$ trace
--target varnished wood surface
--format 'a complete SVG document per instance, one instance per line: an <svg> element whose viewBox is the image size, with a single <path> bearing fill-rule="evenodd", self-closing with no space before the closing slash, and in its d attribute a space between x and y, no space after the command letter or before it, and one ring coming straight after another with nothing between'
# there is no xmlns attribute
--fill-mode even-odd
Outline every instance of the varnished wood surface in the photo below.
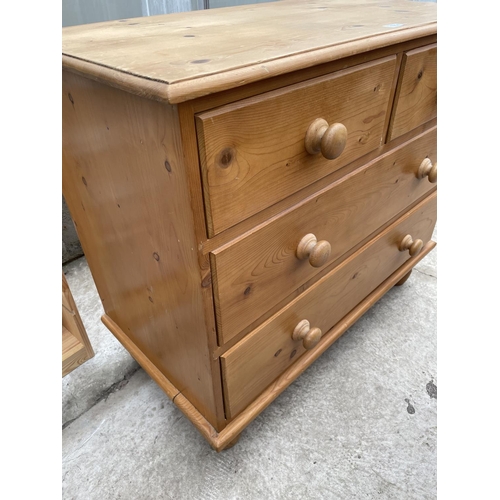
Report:
<svg viewBox="0 0 500 500"><path fill-rule="evenodd" d="M395 54L403 55L404 52L435 43L437 39L437 34L412 39L377 49L368 48L365 52L358 53L341 59L332 60L309 67L295 70L291 72L270 77L266 79L248 83L194 99L180 104L180 106L187 103L193 106L194 113L199 113L210 109L266 92L328 74L351 67L386 57ZM394 85L395 91L397 81Z"/></svg>
<svg viewBox="0 0 500 500"><path fill-rule="evenodd" d="M384 142L386 118L390 111L390 99L396 64L396 56L385 58L287 87L202 113L197 116L197 124L209 236L215 235L377 148ZM310 154L306 149L306 136L311 125L318 118L333 124L340 122L347 130L345 146L336 159L329 159L321 154Z"/></svg>
<svg viewBox="0 0 500 500"><path fill-rule="evenodd" d="M340 58L377 48L436 33L436 4L395 0L290 0L262 4L114 21L66 28L63 31L63 50L65 67L135 92L174 103Z"/></svg>
<svg viewBox="0 0 500 500"><path fill-rule="evenodd" d="M219 452L224 449L270 404L353 324L388 291L400 281L422 259L437 245L431 240L424 247L419 255L408 260L395 272L383 282L329 331L324 334L318 346L314 349L306 352L271 384L244 410L227 424L222 431L217 432L213 427L185 397L155 366L109 317L103 316L102 321L123 344L145 370L166 393L169 397L198 430L212 447Z"/></svg>
<svg viewBox="0 0 500 500"><path fill-rule="evenodd" d="M400 78L397 90L393 116L389 134L389 138L396 138L437 116L437 44L412 50L406 53L403 58Z"/></svg>
<svg viewBox="0 0 500 500"><path fill-rule="evenodd" d="M401 286L406 283L406 282L410 277L412 273L412 270L410 270L407 274L402 277L394 286Z"/></svg>
<svg viewBox="0 0 500 500"><path fill-rule="evenodd" d="M62 375L63 377L86 361L94 356L94 352L80 316L64 274L62 274Z"/></svg>
<svg viewBox="0 0 500 500"><path fill-rule="evenodd" d="M232 8L163 15L69 27L63 29L63 53L104 66L152 80L170 83L199 78L214 73L224 73L240 67L261 64L289 56L380 34L392 34L393 38L410 39L411 29L427 25L435 29L436 9L434 5L420 5L405 1L354 0L350 1L313 0L306 3L295 0ZM228 40L233 40L237 33L237 43L228 45ZM141 55L140 60L131 55Z"/></svg>
<svg viewBox="0 0 500 500"><path fill-rule="evenodd" d="M403 252L407 250L409 251L410 256L414 256L418 254L422 249L425 243L420 239L418 238L414 240L410 234L406 234L408 235L404 236L400 243L399 248L400 251Z"/></svg>
<svg viewBox="0 0 500 500"><path fill-rule="evenodd" d="M429 130L435 127L438 120L434 119L406 134L385 144L343 168L317 181L309 186L247 219L210 239L205 236L199 240L199 246L201 253L205 256L216 249L222 247L248 233L254 228L260 227L264 223L289 210L296 205L322 191L338 180L348 175L385 154ZM179 105L179 109L183 108L187 113L187 107L191 108L192 102ZM187 153L191 158L194 154L192 147L194 141L190 140L191 147L188 148ZM192 134L185 136L192 139Z"/></svg>
<svg viewBox="0 0 500 500"><path fill-rule="evenodd" d="M65 326L62 326L62 347L63 369L63 377L64 375L64 365L65 355L73 350L77 347L79 350L80 348L84 349L83 344L73 335L71 333Z"/></svg>
<svg viewBox="0 0 500 500"><path fill-rule="evenodd" d="M301 320L294 329L292 333L292 340L297 341L302 341L303 347L308 350L316 346L320 340L322 335L322 331L316 327L311 327L309 320Z"/></svg>
<svg viewBox="0 0 500 500"><path fill-rule="evenodd" d="M436 242L430 241L419 255L410 259L380 285L330 330L324 335L316 348L305 352L299 359L286 370L271 384L247 407L235 418L226 427L217 437L214 447L219 451L236 435L252 421L268 406L339 338L350 327L425 256L436 247Z"/></svg>
<svg viewBox="0 0 500 500"><path fill-rule="evenodd" d="M296 252L296 255L299 260L307 260L312 267L322 267L327 263L330 258L331 252L331 246L329 242L325 240L318 241L314 234L311 233L306 235L299 241Z"/></svg>
<svg viewBox="0 0 500 500"><path fill-rule="evenodd" d="M65 177L71 162L70 181L64 180L65 190L74 191L70 210L77 214L75 220L93 273L106 310L103 321L127 347L217 450L229 446L242 430L281 390L324 350L325 342L333 342L332 331L303 316L295 318L296 342L308 350L288 368L243 411L226 408L231 421L228 426L224 414L219 353L232 353L244 333L262 328L276 316L276 309L315 292L330 274L350 262L361 246L395 216L382 208L386 221L356 236L349 248L332 257L330 242L317 233L318 259L311 247L302 263L317 269L296 286L286 282L282 296L275 300L274 292L281 293L278 284L264 307L245 306L258 314L224 345L217 346L212 288L218 299L223 259L215 266L217 255L281 219L332 189L330 183L368 166L362 164L389 150L383 139L391 140L389 113L396 90L397 72L409 59L401 53L432 42L436 32L435 5L421 7L412 2L368 0L313 2L297 1L173 16L115 22L66 30L63 39L81 54L63 54L63 64L74 76L65 75L65 82L75 82L75 92L63 92L65 125L71 122L70 105L77 116L70 135L71 153L64 151ZM392 57L394 63L378 144L342 166L297 186L288 193L275 189L277 196L261 203L261 189L225 211L232 214L248 203L258 207L239 220L212 224L212 198L207 196L209 184L200 175L197 142L203 149L213 136L196 137L195 116L218 114L222 106L234 111L275 91L272 102L291 85L306 85L309 78L329 79L326 68L347 73L356 71L352 65L369 62L368 67L376 66L374 54ZM340 161L348 155L352 127L343 128L343 122L329 116L323 135L308 142L303 131L301 141L304 154ZM261 134L251 148L240 147L237 156L278 140L273 126L265 137L259 129L271 121L251 122L251 128L227 127L235 136ZM399 213L431 190L438 169L426 169L425 175L411 167L421 193L407 201ZM411 125L396 140L412 137L435 121L435 117ZM413 262L419 235L408 229L412 242L398 257ZM228 28L238 30L237 43L253 34L249 45L227 44ZM393 16L412 18L407 24L394 21L379 32L376 24ZM146 97L148 101L81 79L78 75ZM345 318L366 308L374 293L384 294L382 285L366 299L361 301ZM315 11L323 10L324 25L331 31L319 36L320 14ZM146 252L158 247L152 254L159 271L147 264ZM170 183L155 170L162 155L162 169L170 175ZM286 116L285 138L294 126L293 120ZM244 289L248 297L261 287L253 285ZM341 7L342 15L330 15L331 7ZM215 158L233 160L223 150ZM283 29L270 30L283 18ZM347 324L343 320L332 330L339 331ZM143 287L151 306L143 304ZM198 55L203 47L212 57ZM182 102L180 108L163 104ZM187 58L190 49L198 59ZM250 182L260 182L260 172ZM296 235L297 241L311 231ZM295 115L304 115L305 105ZM396 270L398 281L405 275ZM179 26L189 19L193 25ZM421 254L431 249L425 244ZM398 96L403 85L399 78Z"/></svg>
<svg viewBox="0 0 500 500"><path fill-rule="evenodd" d="M80 342L66 327L62 326L62 375L63 377L88 360L91 356L88 355L85 345Z"/></svg>
<svg viewBox="0 0 500 500"><path fill-rule="evenodd" d="M305 319L322 331L327 331L358 304L410 257L408 253L399 251L399 243L405 234L413 233L426 243L430 240L436 221L436 192L422 202L323 278L293 301L227 352L221 356L226 412L231 417L236 416L272 382L304 353L305 347L302 342L294 340L292 336L298 322Z"/></svg>
<svg viewBox="0 0 500 500"><path fill-rule="evenodd" d="M199 275L206 327L208 332L208 349L211 354L212 386L219 410L219 425L224 426L222 400L223 402L220 368L219 358L213 354L216 350L218 345L213 297L212 276L208 255L202 252L202 242L206 241L207 231L203 199L201 176L200 170L194 116L194 112L192 108L192 101L176 106L179 116L179 122L183 151L183 161L190 194L191 208L193 215L193 225L194 235L197 245L197 271Z"/></svg>
<svg viewBox="0 0 500 500"><path fill-rule="evenodd" d="M106 313L141 350L190 400L215 428L220 428L224 420L222 399L213 389L213 375L218 373L217 361L210 359L208 336L214 335L213 324L206 323L197 255L197 247L177 117L175 107L144 99L69 73L63 72L63 191L91 270Z"/></svg>
<svg viewBox="0 0 500 500"><path fill-rule="evenodd" d="M213 354L214 357L219 357L230 349L243 339L248 334L257 328L263 323L286 306L290 302L303 293L335 268L365 245L380 232L381 232L398 220L405 211L410 210L423 200L430 193L426 193L425 195L417 200L408 207L403 212L398 214L387 222L373 233L359 242L347 252L336 260L320 269L319 272L305 283L274 305L255 321L251 323L239 333L233 337L226 343L218 347Z"/></svg>
<svg viewBox="0 0 500 500"><path fill-rule="evenodd" d="M161 372L143 351L136 345L129 335L125 334L121 328L106 314L104 314L101 319L103 323L114 335L131 355L142 367L154 381L158 384L172 401L180 392L174 385L165 375L162 371Z"/></svg>
<svg viewBox="0 0 500 500"><path fill-rule="evenodd" d="M425 158L420 165L417 171L417 177L420 179L427 177L430 183L437 183L437 162L433 163L429 158Z"/></svg>
<svg viewBox="0 0 500 500"><path fill-rule="evenodd" d="M354 246L431 189L433 185L425 179L417 179L416 172L424 157L436 158L436 127L409 141L344 177L288 210L249 231L221 248L213 250L211 256L219 343L224 344L298 287L319 272L319 268L312 267L307 260L299 260L295 254L300 240L311 232L320 240L327 240L331 246L329 262L333 262Z"/></svg>
<svg viewBox="0 0 500 500"><path fill-rule="evenodd" d="M347 143L347 128L341 123L334 123L330 125L326 120L319 118L313 121L306 132L305 141L305 149L309 154L314 155L321 153L327 159L335 159L339 157L344 150Z"/></svg>
<svg viewBox="0 0 500 500"><path fill-rule="evenodd" d="M239 441L241 435L239 433L235 438L226 445L224 449L226 450L231 448L235 446Z"/></svg>

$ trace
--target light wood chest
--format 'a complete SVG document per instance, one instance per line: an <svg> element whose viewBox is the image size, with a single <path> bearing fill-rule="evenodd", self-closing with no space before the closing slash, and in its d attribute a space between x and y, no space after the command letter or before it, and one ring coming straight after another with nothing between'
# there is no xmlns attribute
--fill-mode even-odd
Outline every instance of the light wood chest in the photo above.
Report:
<svg viewBox="0 0 500 500"><path fill-rule="evenodd" d="M398 0L355 0L350 2L319 0L307 2L289 1L87 25L63 29L63 191L104 306L103 322L218 451L234 443L242 430L351 325L389 289L405 281L414 266L436 245L430 240L436 220L436 103L437 29L435 4Z"/></svg>

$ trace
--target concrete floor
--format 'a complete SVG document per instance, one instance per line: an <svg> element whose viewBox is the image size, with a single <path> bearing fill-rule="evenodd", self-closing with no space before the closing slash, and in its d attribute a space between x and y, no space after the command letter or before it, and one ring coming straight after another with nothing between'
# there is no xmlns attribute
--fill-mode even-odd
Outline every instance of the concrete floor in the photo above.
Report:
<svg viewBox="0 0 500 500"><path fill-rule="evenodd" d="M279 499L436 499L437 374L436 369L436 274L437 254L435 250L419 264L406 284L389 292L245 430L236 446L217 455L190 423L128 354L100 322L102 308L85 260L81 259L63 267L96 353L95 357L63 379L63 499L171 499L175 500L230 499L258 500Z"/></svg>

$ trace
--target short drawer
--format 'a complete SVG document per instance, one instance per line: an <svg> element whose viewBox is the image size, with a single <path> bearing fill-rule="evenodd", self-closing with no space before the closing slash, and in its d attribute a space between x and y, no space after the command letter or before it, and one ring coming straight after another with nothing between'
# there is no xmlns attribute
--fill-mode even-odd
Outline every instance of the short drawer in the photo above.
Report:
<svg viewBox="0 0 500 500"><path fill-rule="evenodd" d="M223 344L256 321L265 313L296 290L324 268L353 248L434 188L428 177L418 178L419 167L425 159L428 164L436 161L436 127L426 132L349 174L298 205L248 232L236 240L212 252L211 257L212 276L219 343ZM312 234L320 241L327 241L331 250L324 262L312 262L310 258L301 260L296 256L299 243L307 234Z"/></svg>
<svg viewBox="0 0 500 500"><path fill-rule="evenodd" d="M304 340L293 340L292 335L297 326L307 320L311 329L320 329L319 335L324 334L337 323L389 276L410 258L409 250L400 250L401 243L409 234L418 247L417 238L425 244L430 240L436 220L436 193L433 193L410 211L364 246L237 344L221 356L221 361L226 409L229 418L234 417L256 398L260 393L305 352Z"/></svg>
<svg viewBox="0 0 500 500"><path fill-rule="evenodd" d="M209 236L215 235L377 148L384 142L385 129L389 114L391 91L395 76L396 58L392 56L337 72L224 106L196 115L196 122ZM323 119L329 126L310 127L316 119ZM310 153L306 147L306 134L309 150L315 151L321 139L322 152ZM328 160L325 156L337 156Z"/></svg>
<svg viewBox="0 0 500 500"><path fill-rule="evenodd" d="M395 100L395 105L389 133L389 140L394 139L412 130L437 116L437 45L434 44L407 52L403 57Z"/></svg>

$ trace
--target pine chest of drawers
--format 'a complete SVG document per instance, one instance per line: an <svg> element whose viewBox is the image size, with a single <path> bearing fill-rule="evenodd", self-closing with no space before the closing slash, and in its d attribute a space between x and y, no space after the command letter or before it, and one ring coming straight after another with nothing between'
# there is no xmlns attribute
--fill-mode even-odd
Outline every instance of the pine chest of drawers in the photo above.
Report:
<svg viewBox="0 0 500 500"><path fill-rule="evenodd" d="M128 20L67 28L63 32L63 190L104 307L103 322L218 451L234 443L242 429L390 288L405 281L414 265L436 245L430 240L436 220L436 4L385 0L319 1L291 1Z"/></svg>

